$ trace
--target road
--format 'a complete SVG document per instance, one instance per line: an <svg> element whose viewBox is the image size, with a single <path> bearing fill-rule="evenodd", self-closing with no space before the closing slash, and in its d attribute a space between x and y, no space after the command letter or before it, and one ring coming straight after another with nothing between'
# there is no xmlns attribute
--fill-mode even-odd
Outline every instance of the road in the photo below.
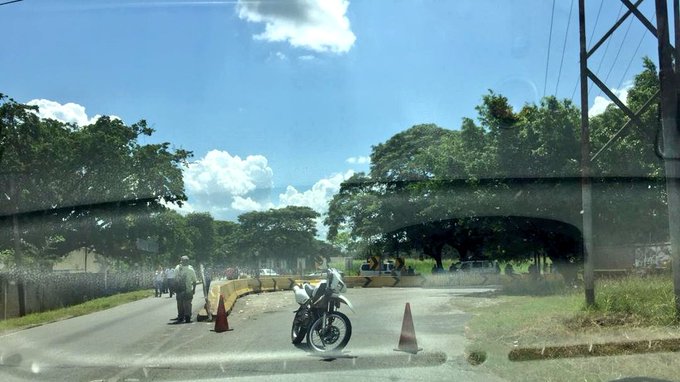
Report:
<svg viewBox="0 0 680 382"><path fill-rule="evenodd" d="M138 381L165 380L221 380L227 378L258 381L274 374L278 380L299 381L303 378L323 378L330 381L351 379L368 380L492 381L500 379L484 373L484 369L467 364L463 354L466 341L464 336L465 322L471 317L462 307L484 302L485 298L473 296L479 289L440 289L396 288L368 289L355 288L345 294L355 306L356 314L343 307L352 322L353 335L342 356L334 359L323 359L311 353L304 343L296 347L290 343L290 326L296 305L292 291L267 293L246 296L237 302L229 318L231 331L220 333L212 331L214 324L198 322L179 325L168 325L169 319L176 315L174 298L149 298L107 310L0 336L0 381L42 380L51 381ZM399 340L406 301L410 303L418 344L424 350L416 355L393 351ZM198 311L202 298L195 296L194 309Z"/></svg>

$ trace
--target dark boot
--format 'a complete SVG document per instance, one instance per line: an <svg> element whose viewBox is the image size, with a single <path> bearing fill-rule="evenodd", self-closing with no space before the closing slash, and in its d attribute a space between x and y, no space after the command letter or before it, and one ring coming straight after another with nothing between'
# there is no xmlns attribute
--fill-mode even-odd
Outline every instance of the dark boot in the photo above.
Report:
<svg viewBox="0 0 680 382"><path fill-rule="evenodd" d="M193 322L191 320L191 316L185 316L185 323L189 323Z"/></svg>

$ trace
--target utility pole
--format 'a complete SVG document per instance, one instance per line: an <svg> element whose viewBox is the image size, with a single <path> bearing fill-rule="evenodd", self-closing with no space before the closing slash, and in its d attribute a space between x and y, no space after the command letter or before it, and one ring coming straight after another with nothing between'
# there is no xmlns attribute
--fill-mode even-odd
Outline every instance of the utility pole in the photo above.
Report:
<svg viewBox="0 0 680 382"><path fill-rule="evenodd" d="M643 127L640 116L659 100L664 143L663 156L665 167L669 221L676 313L676 317L680 322L680 137L678 113L678 105L680 86L680 0L673 0L675 43L675 49L671 44L667 0L655 0L656 15L657 23L656 27L637 9L644 0L637 0L634 4L629 0L621 0L627 10L589 51L585 45L585 0L579 0L580 45L581 103L582 143L581 148L582 162L583 232L584 237L586 301L587 305L594 304L594 286L592 240L592 200L590 194L590 166L595 160L624 135L628 128L634 124ZM633 113L588 67L587 60L631 15L638 19L646 29L658 39L660 90L649 98L639 110ZM588 78L603 91L603 92L629 119L599 151L590 158L588 115L588 94L586 85Z"/></svg>
<svg viewBox="0 0 680 382"><path fill-rule="evenodd" d="M670 28L666 0L656 0L657 29L659 60L659 74L661 93L660 111L664 145L663 156L665 167L668 212L673 274L675 313L676 320L680 321L680 138L678 112L678 94L680 90L680 66L678 62L680 50L680 21L678 20L679 0L673 0L675 35L675 50L670 43ZM675 67L672 59L675 53Z"/></svg>
<svg viewBox="0 0 680 382"><path fill-rule="evenodd" d="M587 75L588 71L587 62L588 57L586 44L585 17L585 0L579 0L579 31L580 53L580 76L581 98L581 174L582 206L582 217L584 268L584 277L586 305L590 307L595 304L594 277L592 234L592 202L590 166L591 161L590 156L590 143L589 120L588 111L589 107L588 86L588 80Z"/></svg>
<svg viewBox="0 0 680 382"><path fill-rule="evenodd" d="M10 192L14 206L14 212L12 215L14 258L15 263L14 265L18 271L17 290L19 310L19 316L22 317L26 315L26 306L24 277L21 271L22 269L22 262L21 239L18 216L19 212L19 192L17 191L14 177L10 175Z"/></svg>

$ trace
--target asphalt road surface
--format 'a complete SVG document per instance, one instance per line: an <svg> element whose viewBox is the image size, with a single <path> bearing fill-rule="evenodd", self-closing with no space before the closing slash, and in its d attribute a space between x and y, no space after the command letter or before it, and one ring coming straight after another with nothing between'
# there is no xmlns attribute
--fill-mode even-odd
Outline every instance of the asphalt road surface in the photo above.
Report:
<svg viewBox="0 0 680 382"><path fill-rule="evenodd" d="M331 359L319 357L310 351L305 343L295 347L290 341L290 327L296 305L292 291L277 292L245 296L237 302L228 320L232 331L215 334L213 323L194 322L190 324L168 325L170 319L176 315L175 298L149 298L100 312L5 335L0 337L0 381L42 380L47 381L116 381L213 380L234 379L259 381L265 379L300 381L304 378L322 378L327 381L344 380L366 380L493 381L499 378L484 373L482 368L469 365L464 359L465 323L471 317L462 308L477 303L483 304L485 299L474 294L480 289L442 289L394 288L368 289L355 288L345 294L355 306L356 313L351 312L343 305L342 309L352 321L353 331L351 340L341 356ZM424 350L415 355L393 351L399 341L406 301L410 303L418 344ZM194 315L202 304L202 297L197 295L194 301Z"/></svg>

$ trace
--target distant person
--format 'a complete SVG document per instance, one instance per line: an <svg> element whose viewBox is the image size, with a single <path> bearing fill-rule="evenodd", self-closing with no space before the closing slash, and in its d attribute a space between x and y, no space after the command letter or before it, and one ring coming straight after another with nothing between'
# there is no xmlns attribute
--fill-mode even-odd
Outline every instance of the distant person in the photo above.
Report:
<svg viewBox="0 0 680 382"><path fill-rule="evenodd" d="M500 274L501 272L500 266L498 262L499 261L494 261L494 269L496 274Z"/></svg>
<svg viewBox="0 0 680 382"><path fill-rule="evenodd" d="M505 267L505 274L509 276L513 277L515 273L514 274L514 269L512 265L513 264L507 263Z"/></svg>
<svg viewBox="0 0 680 382"><path fill-rule="evenodd" d="M227 279L229 280L233 280L238 278L238 269L237 269L230 267L226 269L225 274Z"/></svg>
<svg viewBox="0 0 680 382"><path fill-rule="evenodd" d="M172 319L176 323L182 323L184 320L184 307L183 302L180 298L178 291L179 291L177 283L179 282L177 277L181 264L181 258L179 263L173 268L169 268L172 275L171 288L170 297L174 292L176 301L177 316Z"/></svg>
<svg viewBox="0 0 680 382"><path fill-rule="evenodd" d="M175 321L176 324L187 323L191 323L192 305L192 301L195 293L195 289L198 281L195 271L189 263L189 259L188 256L181 256L180 263L176 269L175 282L176 288L178 315L177 319Z"/></svg>
<svg viewBox="0 0 680 382"><path fill-rule="evenodd" d="M213 273L212 269L206 269L205 272L205 280L204 280L206 295L209 294L210 289L210 285L213 277Z"/></svg>
<svg viewBox="0 0 680 382"><path fill-rule="evenodd" d="M163 274L162 289L162 293L169 293L168 283L167 278L167 269L162 269Z"/></svg>
<svg viewBox="0 0 680 382"><path fill-rule="evenodd" d="M534 279L538 277L539 270L537 265L534 263L532 263L528 268L528 272L531 278Z"/></svg>
<svg viewBox="0 0 680 382"><path fill-rule="evenodd" d="M167 268L165 272L166 275L167 285L170 299L171 298L175 292L175 277L176 269L174 268Z"/></svg>
<svg viewBox="0 0 680 382"><path fill-rule="evenodd" d="M164 272L162 268L163 267L158 267L154 275L153 284L155 292L155 297L161 297L163 292L162 287L163 289L163 284Z"/></svg>

